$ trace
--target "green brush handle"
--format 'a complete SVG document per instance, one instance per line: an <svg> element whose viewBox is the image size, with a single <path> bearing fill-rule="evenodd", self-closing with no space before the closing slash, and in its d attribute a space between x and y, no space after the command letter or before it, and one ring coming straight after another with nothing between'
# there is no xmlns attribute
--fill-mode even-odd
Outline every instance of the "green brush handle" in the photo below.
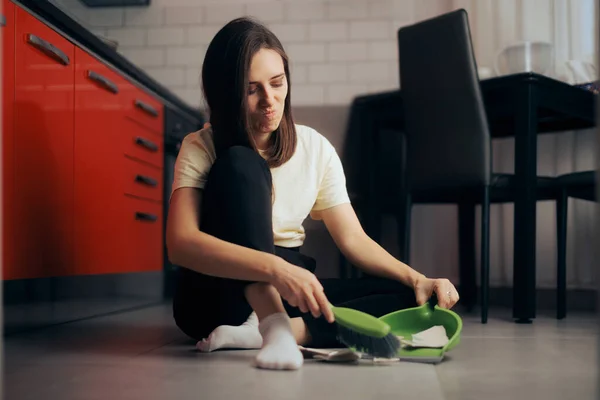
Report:
<svg viewBox="0 0 600 400"><path fill-rule="evenodd" d="M369 314L353 309L341 307L336 307L330 304L330 307L334 314L336 323L355 332L368 336L378 338L382 338L389 334L391 329L388 324Z"/></svg>

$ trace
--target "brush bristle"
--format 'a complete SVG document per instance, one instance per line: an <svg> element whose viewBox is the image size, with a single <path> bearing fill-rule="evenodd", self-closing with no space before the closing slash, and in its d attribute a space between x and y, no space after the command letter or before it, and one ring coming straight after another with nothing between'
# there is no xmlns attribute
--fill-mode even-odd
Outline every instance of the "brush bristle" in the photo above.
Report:
<svg viewBox="0 0 600 400"><path fill-rule="evenodd" d="M391 332L382 338L378 338L365 335L352 330L338 324L338 340L347 346L353 348L357 351L368 354L373 357L390 358L396 357L401 346L400 340Z"/></svg>

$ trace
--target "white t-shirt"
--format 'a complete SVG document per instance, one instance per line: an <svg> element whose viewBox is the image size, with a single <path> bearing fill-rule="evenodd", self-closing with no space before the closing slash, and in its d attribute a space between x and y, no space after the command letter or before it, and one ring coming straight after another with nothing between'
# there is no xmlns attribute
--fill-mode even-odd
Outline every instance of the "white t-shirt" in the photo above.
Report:
<svg viewBox="0 0 600 400"><path fill-rule="evenodd" d="M332 144L322 135L312 128L296 124L297 139L296 153L284 164L271 170L275 197L273 208L273 229L275 245L285 247L297 247L303 244L305 237L305 231L302 224L309 214L315 220L321 219L319 211L350 202L346 187L346 181L340 158ZM183 141L174 167L174 179L171 194L179 188L188 187L203 188L209 171L216 158L211 127L188 134Z"/></svg>

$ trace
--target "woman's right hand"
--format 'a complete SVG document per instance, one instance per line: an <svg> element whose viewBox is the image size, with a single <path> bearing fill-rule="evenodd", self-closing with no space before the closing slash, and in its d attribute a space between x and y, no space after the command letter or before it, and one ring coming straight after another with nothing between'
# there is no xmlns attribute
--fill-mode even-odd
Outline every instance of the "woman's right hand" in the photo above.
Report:
<svg viewBox="0 0 600 400"><path fill-rule="evenodd" d="M305 313L310 311L315 318L319 318L322 314L328 322L332 323L335 319L328 300L325 295L323 288L321 284L314 274L307 270L289 263L281 258L281 263L278 267L270 282L277 290L282 297L291 305L297 307Z"/></svg>

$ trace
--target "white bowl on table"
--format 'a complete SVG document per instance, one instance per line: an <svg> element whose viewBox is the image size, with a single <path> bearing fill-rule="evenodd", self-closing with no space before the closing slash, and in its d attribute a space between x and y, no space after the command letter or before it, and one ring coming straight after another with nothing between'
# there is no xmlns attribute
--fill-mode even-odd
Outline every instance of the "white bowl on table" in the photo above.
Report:
<svg viewBox="0 0 600 400"><path fill-rule="evenodd" d="M553 64L554 51L552 43L537 41L528 41L511 45L503 49L496 55L495 62L495 70L497 75L506 75L527 72L532 72L549 76L553 74L552 68Z"/></svg>

